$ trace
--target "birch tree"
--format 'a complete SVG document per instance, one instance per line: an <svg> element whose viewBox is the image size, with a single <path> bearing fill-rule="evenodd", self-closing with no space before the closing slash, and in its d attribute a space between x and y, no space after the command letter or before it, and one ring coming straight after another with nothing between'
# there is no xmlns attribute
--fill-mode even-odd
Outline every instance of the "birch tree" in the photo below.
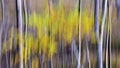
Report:
<svg viewBox="0 0 120 68"><path fill-rule="evenodd" d="M112 68L112 63L111 65L112 61L111 63L112 59L111 54L111 41L112 29L112 20L111 22L112 16L112 12L113 4L113 0L110 0L109 5L109 24L110 28L109 26L110 35L110 39L109 43L110 41L109 50L109 66L110 64L109 68Z"/></svg>
<svg viewBox="0 0 120 68"><path fill-rule="evenodd" d="M28 25L27 27L28 24L28 20L27 11L27 7L26 3L27 5L26 1L28 0L23 0L24 6L24 15L25 19L24 17L25 21L25 39L24 37L25 41L25 57L24 55L25 59L25 66L26 68L28 64L27 61L27 57L26 57L28 53L27 52L28 48L27 50L27 42L28 44L27 39L27 31Z"/></svg>
<svg viewBox="0 0 120 68"><path fill-rule="evenodd" d="M23 68L23 53L22 55L23 48L22 50L23 46L22 36L23 38L22 34L23 36L22 27L23 29L22 22L22 0L16 0L16 4L17 8L16 6L17 12L17 21L18 25L19 39L19 44L20 52L19 50L20 60L20 68Z"/></svg>
<svg viewBox="0 0 120 68"><path fill-rule="evenodd" d="M112 5L113 1L111 0L108 2L108 18L107 27L108 25L107 30L107 38L106 51L106 68L111 68L112 64L111 63L111 32L112 28L111 23L112 25L111 21L112 9Z"/></svg>
<svg viewBox="0 0 120 68"><path fill-rule="evenodd" d="M96 36L97 45L98 49L98 53L97 60L98 58L98 63L97 63L99 68L102 68L102 54L100 49L99 38L99 24L98 20L99 14L99 0L94 0L94 7L95 5L94 14L94 28Z"/></svg>
<svg viewBox="0 0 120 68"><path fill-rule="evenodd" d="M82 0L79 0L78 9L79 13L78 11L79 15L79 25L78 23L79 27L79 52L78 59L78 63L77 68L80 68L81 67L80 63L81 65L80 61L81 63L81 19L82 7Z"/></svg>
<svg viewBox="0 0 120 68"><path fill-rule="evenodd" d="M102 55L102 51L103 39L103 35L105 23L106 16L107 10L107 0L104 0L103 3L103 8L102 15L103 13L102 18L101 31L101 35L99 35L99 25L98 20L99 16L98 12L99 14L99 0L95 0L94 4L95 2L95 6L94 19L94 27L96 35L97 42L98 52L98 57L97 55L98 63L98 68L103 68Z"/></svg>

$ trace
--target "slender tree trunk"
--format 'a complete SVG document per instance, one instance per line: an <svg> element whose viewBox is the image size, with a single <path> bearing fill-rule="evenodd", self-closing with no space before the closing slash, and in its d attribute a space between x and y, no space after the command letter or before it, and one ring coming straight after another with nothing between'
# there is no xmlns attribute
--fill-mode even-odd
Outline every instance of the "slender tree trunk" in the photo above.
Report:
<svg viewBox="0 0 120 68"><path fill-rule="evenodd" d="M120 18L120 0L117 0L116 4L117 6L117 10L119 20Z"/></svg>
<svg viewBox="0 0 120 68"><path fill-rule="evenodd" d="M83 54L84 52L83 56L84 54L83 59L83 61L81 67L81 68L85 68L86 60L87 62L86 57L87 57L86 53L87 53L85 49L83 49Z"/></svg>
<svg viewBox="0 0 120 68"><path fill-rule="evenodd" d="M113 3L112 5L113 1L114 0L110 0L109 5L109 24L110 28L109 26L110 32L110 39L109 43L110 41L109 46L109 68L112 68L111 59L112 59L111 56L111 41L112 29L112 25L111 21L112 17L111 19L112 15L111 17L112 13Z"/></svg>
<svg viewBox="0 0 120 68"><path fill-rule="evenodd" d="M32 0L26 0L27 5L26 6L25 10L26 22L25 20L26 24L26 35L29 33L27 31L28 29L27 30L28 26L30 19L29 21L29 17L28 13L29 15L32 11L31 8L32 4ZM31 60L32 62L31 57L31 49L28 49L27 52L30 52L28 56L28 68L31 68ZM27 41L26 39L26 46L28 42ZM25 2L24 1L24 3L25 3ZM27 21L27 19L28 19L28 20ZM26 37L27 37L28 36L26 36Z"/></svg>
<svg viewBox="0 0 120 68"><path fill-rule="evenodd" d="M2 50L2 36L3 30L4 18L4 14L5 16L4 11L4 0L1 0L1 6L2 14L1 12L2 16L2 22L0 26L0 68L2 68L1 62L2 64L1 59L2 61L2 55L1 57L2 53L1 54Z"/></svg>
<svg viewBox="0 0 120 68"><path fill-rule="evenodd" d="M79 15L79 50L78 63L77 68L81 68L81 62L80 64L81 60L81 19L82 7L82 0L79 0L78 10L79 12L78 11Z"/></svg>
<svg viewBox="0 0 120 68"><path fill-rule="evenodd" d="M107 0L104 0L104 1L103 14L102 19L101 32L100 41L99 39L100 44L98 50L99 48L99 52L100 54L99 53L100 59L100 68L103 68L102 57L102 51L103 39L103 34L104 30L105 22L107 11Z"/></svg>
<svg viewBox="0 0 120 68"><path fill-rule="evenodd" d="M25 68L29 67L28 66L27 59L28 52L27 54L28 51L27 44L28 43L27 40L27 30L28 26L26 25L28 25L28 21L27 10L26 0L23 1L24 5L24 11L25 23L25 39L24 37L25 41L25 58L26 56L25 61Z"/></svg>
<svg viewBox="0 0 120 68"><path fill-rule="evenodd" d="M108 68L108 53L109 41L109 26L107 22L108 29L107 27L107 40L106 44L107 42L106 47L106 68Z"/></svg>
<svg viewBox="0 0 120 68"><path fill-rule="evenodd" d="M89 39L87 35L86 37L86 54L88 62L89 67L87 68L90 68L90 61L89 48Z"/></svg>
<svg viewBox="0 0 120 68"><path fill-rule="evenodd" d="M51 16L51 12L50 12L52 9L52 0L48 0L49 12L49 18ZM53 68L53 58L52 60L53 57L51 53L51 68ZM52 40L52 31L50 34L50 44ZM52 30L52 24L50 24L50 30ZM51 21L48 22L51 23Z"/></svg>
<svg viewBox="0 0 120 68"><path fill-rule="evenodd" d="M12 52L12 48L13 44L14 32L14 27L11 27L11 34L10 41L11 39L10 44L10 63L9 61L10 65L10 68L12 68L12 62L11 64L12 59L11 61L12 55L11 56Z"/></svg>
<svg viewBox="0 0 120 68"><path fill-rule="evenodd" d="M19 44L20 52L19 50L20 60L20 68L23 68L23 52L22 54L23 48L22 50L23 46L22 36L23 38L22 34L23 36L22 27L23 29L22 22L22 0L16 0L17 6L16 4L17 8L16 7L17 11L17 21L18 25L19 39Z"/></svg>
<svg viewBox="0 0 120 68"><path fill-rule="evenodd" d="M71 44L72 51L75 55L76 60L78 61L78 56L79 54L77 49L76 44L74 39L72 39Z"/></svg>
<svg viewBox="0 0 120 68"><path fill-rule="evenodd" d="M102 54L100 45L99 40L99 24L98 20L99 16L99 0L94 0L94 5L95 3L94 7L95 5L94 14L94 28L96 35L97 45L98 51L97 55L98 53L97 58L97 66L98 68L102 68Z"/></svg>
<svg viewBox="0 0 120 68"><path fill-rule="evenodd" d="M111 66L111 28L112 30L111 25L111 18L112 6L112 1L110 0L108 6L108 11L109 9L108 14L108 23L107 24L108 28L106 29L108 29L107 34L107 41L106 54L106 68L111 68L112 64Z"/></svg>

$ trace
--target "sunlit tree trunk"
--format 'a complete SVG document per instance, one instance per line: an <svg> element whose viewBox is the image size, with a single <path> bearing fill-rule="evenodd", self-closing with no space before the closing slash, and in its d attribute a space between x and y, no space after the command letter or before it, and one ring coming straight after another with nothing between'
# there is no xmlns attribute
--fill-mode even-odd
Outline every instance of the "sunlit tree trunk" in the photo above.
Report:
<svg viewBox="0 0 120 68"><path fill-rule="evenodd" d="M19 39L19 44L20 52L19 50L20 60L20 68L23 68L23 52L22 54L23 48L22 50L23 46L23 43L22 36L23 38L22 34L23 36L22 27L23 29L22 22L22 0L16 0L16 4L17 8L16 7L17 11L17 21L18 25Z"/></svg>
<svg viewBox="0 0 120 68"><path fill-rule="evenodd" d="M101 57L99 57L100 61L100 64L99 62L100 65L99 66L101 67L99 68L103 68L102 57L102 51L103 39L103 34L105 25L105 21L107 12L107 0L104 0L104 2L103 6L104 4L103 8L102 13L103 11L102 19L101 30L101 34L99 42L100 44L98 48L99 52L98 50L99 54L98 52L99 55L97 55Z"/></svg>
<svg viewBox="0 0 120 68"><path fill-rule="evenodd" d="M79 15L79 25L78 23L79 27L79 51L78 54L79 52L78 59L78 63L77 68L81 68L81 62L80 64L81 60L81 19L82 7L82 0L79 0L78 10L79 12L78 11Z"/></svg>
<svg viewBox="0 0 120 68"><path fill-rule="evenodd" d="M99 36L99 20L98 22L99 16L99 0L95 0L94 2L95 6L94 15L94 28L96 35L97 45L98 51L97 55L98 53L97 57L97 61L98 59L97 64L98 68L103 68L102 56L102 52L103 38L103 31L104 33L103 29L104 31L105 20L107 7L107 0L103 0L104 5L103 3L104 7L103 5L103 14L102 19L101 32L101 36Z"/></svg>

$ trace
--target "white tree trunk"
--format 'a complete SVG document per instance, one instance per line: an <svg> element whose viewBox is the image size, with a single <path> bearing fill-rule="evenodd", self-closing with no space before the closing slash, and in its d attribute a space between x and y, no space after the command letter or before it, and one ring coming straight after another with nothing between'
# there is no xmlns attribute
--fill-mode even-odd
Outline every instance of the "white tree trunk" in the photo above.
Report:
<svg viewBox="0 0 120 68"><path fill-rule="evenodd" d="M102 60L101 55L102 57L101 53L102 54L100 49L99 36L99 23L98 19L99 15L99 0L95 0L94 3L95 4L94 7L95 5L94 12L94 28L96 36L97 45L98 49L97 58L97 65L98 63L97 67L99 68L102 68Z"/></svg>
<svg viewBox="0 0 120 68"><path fill-rule="evenodd" d="M18 25L19 29L18 27L19 35L19 44L20 52L19 50L20 60L20 68L23 68L23 57L22 50L23 52L22 45L23 47L22 35L23 35L22 28L23 27L22 24L22 0L17 0L17 5L18 17Z"/></svg>
<svg viewBox="0 0 120 68"><path fill-rule="evenodd" d="M81 68L81 62L80 64L81 60L81 19L82 7L82 0L79 0L79 5L78 5L80 10L79 11L79 50L78 63L77 68Z"/></svg>
<svg viewBox="0 0 120 68"><path fill-rule="evenodd" d="M105 1L104 6L103 16L102 19L101 32L100 41L99 39L100 46L99 44L100 50L99 49L100 52L100 56L99 54L100 58L100 68L103 68L102 57L102 51L103 39L103 34L104 30L105 22L107 11L107 0L103 0Z"/></svg>

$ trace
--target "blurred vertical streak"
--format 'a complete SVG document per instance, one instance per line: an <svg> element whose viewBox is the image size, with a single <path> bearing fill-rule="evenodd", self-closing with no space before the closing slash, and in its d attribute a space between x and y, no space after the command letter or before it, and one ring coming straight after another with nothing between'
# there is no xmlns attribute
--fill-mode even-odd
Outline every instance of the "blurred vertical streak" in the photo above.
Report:
<svg viewBox="0 0 120 68"><path fill-rule="evenodd" d="M3 30L4 18L4 0L1 0L1 4L2 16L2 23L0 25L0 68L2 68L2 61L1 63L2 57L2 36Z"/></svg>
<svg viewBox="0 0 120 68"><path fill-rule="evenodd" d="M49 12L49 19L51 16L52 7L53 3L52 5L52 0L48 0ZM50 59L51 57L51 64L50 68L53 68L53 58L52 53ZM50 34L50 45L52 42L52 37L53 39L52 35L52 31ZM52 21L51 20L49 21L50 25L50 32L52 29L52 22L51 24Z"/></svg>
<svg viewBox="0 0 120 68"><path fill-rule="evenodd" d="M73 46L71 42L71 54L72 58L70 59L72 59L71 64L73 67L73 53L74 55ZM72 41L73 41L73 40L72 39Z"/></svg>
<svg viewBox="0 0 120 68"><path fill-rule="evenodd" d="M116 6L117 4L117 11L119 20L120 18L120 0L117 0L116 4L117 2Z"/></svg>
<svg viewBox="0 0 120 68"><path fill-rule="evenodd" d="M58 58L59 62L57 61L57 67L61 67L59 65L61 64L58 64L60 62L61 63L60 58L61 60L61 55L60 55L62 51L61 48L61 41L60 37L61 38L60 25L58 26L59 32L59 36L58 34L59 38L59 42L58 51L59 51ZM61 6L61 2L62 0L57 1L59 2L59 6ZM60 10L61 11L61 7ZM61 14L62 14L63 13L61 13ZM60 24L61 24L61 23L60 22ZM61 66L62 66L63 65L61 65Z"/></svg>
<svg viewBox="0 0 120 68"><path fill-rule="evenodd" d="M108 53L109 41L109 23L107 21L107 27L108 25L107 30L107 36L106 49L106 68L108 68Z"/></svg>
<svg viewBox="0 0 120 68"><path fill-rule="evenodd" d="M79 54L77 49L76 44L74 39L72 39L71 44L72 50L71 50L75 55L76 61L79 61L77 60L78 58L78 54Z"/></svg>
<svg viewBox="0 0 120 68"><path fill-rule="evenodd" d="M9 16L8 14L7 22L4 22L3 28L4 32L3 30L4 34L4 43L5 41L4 45L6 54L5 52L6 65L6 68L10 67L9 66L9 55L8 57L9 50L7 49L9 49L7 45L7 37L9 26L9 21L8 23Z"/></svg>
<svg viewBox="0 0 120 68"><path fill-rule="evenodd" d="M2 52L1 54L2 48L1 44L2 46L2 37L1 39L2 35L2 25L1 27L2 23L1 22L0 29L0 68L1 68L1 56Z"/></svg>
<svg viewBox="0 0 120 68"><path fill-rule="evenodd" d="M25 57L26 57L28 53L27 52L27 31L28 25L27 27L28 23L28 19L27 10L26 0L23 1L24 5L24 9L25 21ZM25 68L27 68L28 64L27 63L27 59L29 58L25 58Z"/></svg>
<svg viewBox="0 0 120 68"><path fill-rule="evenodd" d="M117 24L116 26L118 29L119 25L120 21L119 23L120 15L120 0L116 0L117 15L116 24ZM118 52L119 42L119 38L117 38L116 41L116 58L115 67L118 68L118 63L119 65L118 60ZM118 32L116 35L119 37L118 33L120 32ZM117 29L116 29L117 31L119 30Z"/></svg>
<svg viewBox="0 0 120 68"><path fill-rule="evenodd" d="M12 26L11 28L11 36L10 41L11 39L10 44L10 68L12 68L12 59L11 61L12 55L11 56L12 53L12 49L13 41L14 33L13 35L14 30Z"/></svg>
<svg viewBox="0 0 120 68"><path fill-rule="evenodd" d="M26 15L28 16L26 16L28 20L26 20L26 30L28 30L27 27L28 29L28 25L30 20L29 19L29 14L33 11L31 10L32 4L32 0L26 0L27 6L26 7L27 11L26 9L27 14ZM27 52L29 51L30 53L28 56L28 68L31 68L31 52L30 48ZM26 35L27 35L28 32L26 32ZM25 42L28 43L30 42ZM26 37L27 37L28 36L26 36ZM27 41L27 40L26 39L26 41Z"/></svg>
<svg viewBox="0 0 120 68"><path fill-rule="evenodd" d="M78 8L78 12L79 16L78 14L79 18L79 50L78 63L77 68L81 68L81 19L82 7L82 0L79 0Z"/></svg>
<svg viewBox="0 0 120 68"><path fill-rule="evenodd" d="M102 57L102 50L103 40L103 36L105 24L106 17L107 11L107 0L104 0L104 5L103 3L104 6L102 12L103 13L102 18L101 30L101 34L99 42L101 44L98 46L101 46L97 49L99 49L99 53L101 54L99 54L100 58L99 56L100 62L100 68L103 68Z"/></svg>
<svg viewBox="0 0 120 68"><path fill-rule="evenodd" d="M20 52L19 50L20 60L20 66L19 64L20 68L23 68L23 53L22 55L23 48L22 50L23 43L22 36L23 38L22 34L23 36L22 27L23 29L22 22L22 0L16 0L16 5L17 7L16 8L17 12L16 10L17 14L17 21L18 25L19 39L19 48Z"/></svg>
<svg viewBox="0 0 120 68"><path fill-rule="evenodd" d="M90 63L90 59L89 50L89 39L87 35L86 37L86 47L87 57L89 68L91 67Z"/></svg>
<svg viewBox="0 0 120 68"><path fill-rule="evenodd" d="M109 68L109 39L110 31L109 33L110 29L109 18L109 7L110 7L108 2L107 8L108 12L107 10L107 15L108 19L105 25L106 25L106 32L105 30L106 36L106 41L105 44L106 42L105 47L105 67L108 68Z"/></svg>
<svg viewBox="0 0 120 68"><path fill-rule="evenodd" d="M86 66L85 65L87 60L86 59L86 51L85 50L87 49L83 49L83 54L84 52L83 56L84 54L83 59L83 61L81 67L81 68L85 68Z"/></svg>
<svg viewBox="0 0 120 68"><path fill-rule="evenodd" d="M111 46L112 40L111 42L112 29L112 20L111 22L112 16L111 17L112 13L113 3L113 0L110 0L109 3L109 22L110 28L109 26L110 30L110 39L109 43L110 41L109 50L109 68L112 68L112 58L111 55L112 57L111 52Z"/></svg>
<svg viewBox="0 0 120 68"><path fill-rule="evenodd" d="M101 50L99 40L99 24L98 20L99 14L99 0L94 0L94 30L96 34L96 38L98 50L97 59L97 64L98 68L102 68L102 54L100 48Z"/></svg>

